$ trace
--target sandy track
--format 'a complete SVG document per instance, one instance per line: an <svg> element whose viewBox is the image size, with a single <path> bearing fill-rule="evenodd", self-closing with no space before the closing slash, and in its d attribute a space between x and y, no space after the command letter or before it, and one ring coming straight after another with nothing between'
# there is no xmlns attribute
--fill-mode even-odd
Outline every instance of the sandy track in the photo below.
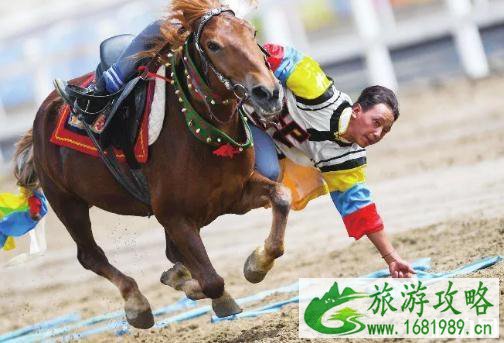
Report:
<svg viewBox="0 0 504 343"><path fill-rule="evenodd" d="M487 255L504 254L504 109L504 78L491 78L475 83L455 81L435 89L411 89L401 95L401 117L390 136L369 151L368 179L388 232L395 234L393 240L405 258L432 257L434 270L448 269ZM354 243L347 236L341 221L329 198L325 197L314 201L302 213L291 213L286 239L286 254L281 258L265 281L258 285L249 285L241 274L242 265L247 255L266 237L271 217L269 210L257 210L244 216L227 216L220 218L203 231L204 240L216 268L225 279L231 294L238 297L292 283L299 277L320 277L357 276L383 267L378 255L366 239ZM119 309L123 304L115 288L106 281L83 269L75 258L76 250L69 236L54 215L50 214L47 220L49 249L46 255L21 267L0 270L0 333L75 311L86 317ZM181 294L159 283L159 275L171 265L164 256L164 238L161 227L152 219L121 217L93 209L95 236L113 264L136 279L154 309L179 299ZM291 305L279 312L256 319L210 325L208 316L154 332L136 330L126 340L242 342L254 341L281 342L297 339L297 306ZM476 274L504 278L502 265ZM6 180L1 190L13 190L13 180ZM14 254L0 252L0 265ZM115 336L101 336L96 338L107 342ZM504 318L501 306L501 331Z"/></svg>

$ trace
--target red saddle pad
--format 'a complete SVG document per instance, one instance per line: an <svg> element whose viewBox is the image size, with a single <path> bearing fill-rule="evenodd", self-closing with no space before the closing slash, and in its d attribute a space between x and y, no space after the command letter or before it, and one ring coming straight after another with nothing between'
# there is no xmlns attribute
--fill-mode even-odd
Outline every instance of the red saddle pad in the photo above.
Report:
<svg viewBox="0 0 504 343"><path fill-rule="evenodd" d="M92 156L99 157L99 152L91 140L87 135L82 125L75 116L71 116L70 105L64 104L59 111L57 124L50 139L53 144L69 148ZM143 115L142 116L141 123L134 149L134 153L136 158L139 163L145 163L148 158L148 117L150 113L154 92L155 82L150 80L147 90L147 99ZM92 126L93 131L100 132L105 120L104 116L100 115ZM122 150L114 148L116 158L121 162L125 162L125 156ZM94 79L94 73L91 73L80 86L87 87Z"/></svg>

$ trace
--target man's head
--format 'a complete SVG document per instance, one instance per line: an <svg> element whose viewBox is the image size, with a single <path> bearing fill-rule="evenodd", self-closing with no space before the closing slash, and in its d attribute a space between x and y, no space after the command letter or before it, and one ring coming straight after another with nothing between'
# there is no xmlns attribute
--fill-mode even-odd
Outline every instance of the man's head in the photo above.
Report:
<svg viewBox="0 0 504 343"><path fill-rule="evenodd" d="M385 87L379 86L372 86L364 89L352 108L352 116L347 131L343 136L350 141L357 144L362 147L374 144L380 141L391 129L393 124L399 115L398 101L393 91Z"/></svg>

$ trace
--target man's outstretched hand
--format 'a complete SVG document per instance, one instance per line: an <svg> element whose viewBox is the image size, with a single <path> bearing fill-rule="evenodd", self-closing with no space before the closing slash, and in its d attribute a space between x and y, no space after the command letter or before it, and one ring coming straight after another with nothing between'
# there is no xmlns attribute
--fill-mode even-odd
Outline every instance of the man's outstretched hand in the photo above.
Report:
<svg viewBox="0 0 504 343"><path fill-rule="evenodd" d="M369 233L367 235L368 237L375 246L380 253L382 257L388 265L391 277L396 278L408 278L413 276L416 272L412 268L409 263L401 259L398 253L397 253L388 239L384 230L380 230L375 232Z"/></svg>
<svg viewBox="0 0 504 343"><path fill-rule="evenodd" d="M398 254L395 252L385 258L386 263L387 262L389 269L391 277L396 278L408 278L412 277L416 273L408 262L402 260Z"/></svg>

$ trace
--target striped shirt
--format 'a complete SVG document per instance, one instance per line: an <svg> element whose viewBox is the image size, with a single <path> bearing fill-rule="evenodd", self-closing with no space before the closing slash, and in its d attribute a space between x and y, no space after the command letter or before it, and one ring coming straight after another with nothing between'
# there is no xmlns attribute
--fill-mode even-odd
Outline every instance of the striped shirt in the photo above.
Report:
<svg viewBox="0 0 504 343"><path fill-rule="evenodd" d="M341 138L348 126L352 112L352 101L348 95L336 89L333 83L322 70L316 61L293 48L270 44L266 44L265 48L269 53L268 62L275 75L281 82L285 90L285 105L277 123L264 129L273 139L279 151L294 162L303 165L312 165L320 170L336 207L341 214L349 235L357 239L366 234L384 229L382 221L371 198L371 194L365 182L366 150L355 143L350 143Z"/></svg>

